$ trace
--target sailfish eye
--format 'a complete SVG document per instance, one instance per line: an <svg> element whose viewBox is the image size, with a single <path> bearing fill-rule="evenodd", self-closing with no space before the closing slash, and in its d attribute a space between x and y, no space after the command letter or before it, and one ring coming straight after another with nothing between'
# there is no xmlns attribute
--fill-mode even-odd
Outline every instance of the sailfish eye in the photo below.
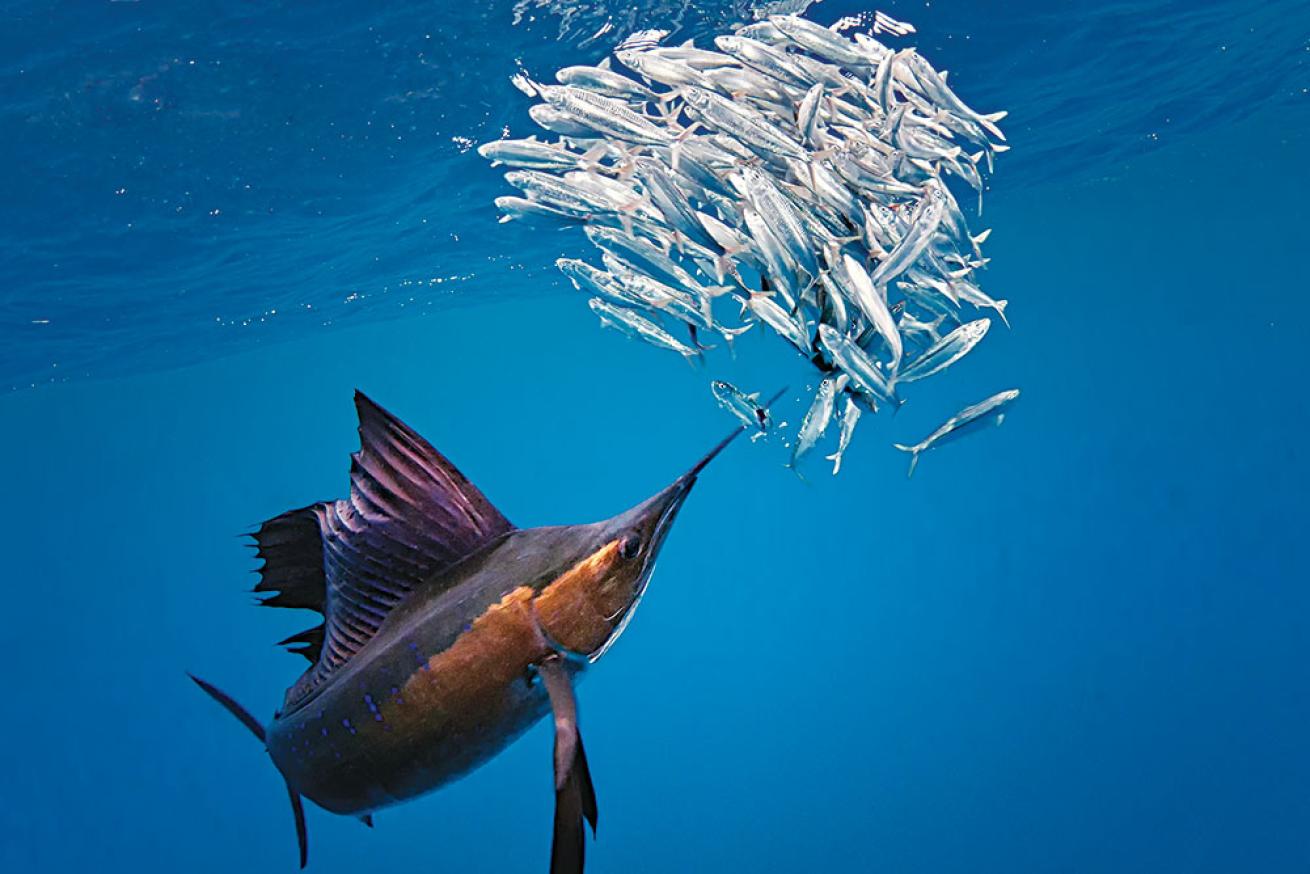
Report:
<svg viewBox="0 0 1310 874"><path fill-rule="evenodd" d="M641 547L641 540L640 535L635 532L629 532L623 536L619 543L618 549L620 556L626 559L631 559L637 556Z"/></svg>

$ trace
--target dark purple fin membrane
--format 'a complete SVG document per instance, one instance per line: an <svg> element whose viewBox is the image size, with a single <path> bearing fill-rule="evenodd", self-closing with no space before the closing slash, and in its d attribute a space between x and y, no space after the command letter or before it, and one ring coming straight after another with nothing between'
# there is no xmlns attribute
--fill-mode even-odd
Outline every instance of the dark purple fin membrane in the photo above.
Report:
<svg viewBox="0 0 1310 874"><path fill-rule="evenodd" d="M324 639L325 629L324 623L311 628L280 641L278 645L287 647L288 651L303 656L312 664L319 660Z"/></svg>
<svg viewBox="0 0 1310 874"><path fill-rule="evenodd" d="M554 655L538 666L550 698L555 723L554 767L556 794L550 874L582 874L585 856L585 837L584 820L591 824L594 835L598 819L596 798L577 723L577 709L570 678L561 658Z"/></svg>
<svg viewBox="0 0 1310 874"><path fill-rule="evenodd" d="M296 650L307 657L318 650L314 664L289 692L288 703L294 705L358 652L375 634L391 610L417 586L513 528L511 524L457 468L413 430L358 391L355 400L359 420L360 450L352 455L350 498L308 508L315 520L315 537L324 580L325 627L318 641L291 639L306 645Z"/></svg>
<svg viewBox="0 0 1310 874"><path fill-rule="evenodd" d="M374 823L373 818L371 814L364 814L359 817L360 821L367 827L371 829L374 828Z"/></svg>
<svg viewBox="0 0 1310 874"><path fill-rule="evenodd" d="M267 521L252 536L257 546L257 557L265 562L259 571L261 578L253 590L257 593L274 593L260 602L261 606L309 609L325 614L326 590L322 541L319 520L323 503L288 512ZM314 662L318 661L322 644L322 626L288 639L285 643L306 644L291 650ZM317 638L310 637L317 630Z"/></svg>

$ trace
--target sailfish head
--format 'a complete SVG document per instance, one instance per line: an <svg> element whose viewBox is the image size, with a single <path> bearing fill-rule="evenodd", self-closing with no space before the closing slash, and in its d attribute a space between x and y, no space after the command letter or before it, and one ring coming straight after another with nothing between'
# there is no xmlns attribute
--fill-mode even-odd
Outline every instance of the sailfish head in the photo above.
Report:
<svg viewBox="0 0 1310 874"><path fill-rule="evenodd" d="M586 543L585 556L543 588L536 601L536 611L543 628L555 645L572 655L594 661L606 652L626 627L645 592L661 549L678 513L705 467L744 429L738 427L665 488L634 507L607 520L575 528L576 535Z"/></svg>
<svg viewBox="0 0 1310 874"><path fill-rule="evenodd" d="M254 591L267 594L265 606L314 609L324 614L325 623L286 640L312 664L288 693L284 709L299 707L379 633L383 622L402 623L395 616L427 615L419 604L458 612L486 597L529 600L543 641L561 653L591 660L599 658L622 632L645 591L666 538L679 511L704 468L741 432L740 428L721 441L664 489L628 510L602 522L517 529L456 467L416 432L364 396L357 393L361 447L352 457L350 498L287 512L264 523L254 537L265 565ZM460 586L468 587L460 597L448 594Z"/></svg>

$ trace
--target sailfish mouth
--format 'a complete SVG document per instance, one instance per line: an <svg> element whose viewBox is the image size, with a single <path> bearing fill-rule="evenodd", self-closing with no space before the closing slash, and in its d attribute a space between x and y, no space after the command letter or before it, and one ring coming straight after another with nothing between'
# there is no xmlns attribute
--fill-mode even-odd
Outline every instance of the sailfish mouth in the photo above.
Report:
<svg viewBox="0 0 1310 874"><path fill-rule="evenodd" d="M634 531L642 533L647 542L643 547L644 563L634 585L631 599L618 614L606 618L611 621L617 618L618 622L604 643L586 657L592 663L605 654L626 628L646 591L664 542L678 513L696 482L699 474L735 439L748 428L742 426L735 429L715 445L689 469L661 492L609 523L612 531ZM785 387L766 402L771 405L784 392Z"/></svg>

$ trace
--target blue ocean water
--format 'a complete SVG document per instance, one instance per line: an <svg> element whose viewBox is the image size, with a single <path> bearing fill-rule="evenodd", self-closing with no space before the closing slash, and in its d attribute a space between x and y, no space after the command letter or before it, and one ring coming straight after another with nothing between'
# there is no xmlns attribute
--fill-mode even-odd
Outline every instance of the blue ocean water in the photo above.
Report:
<svg viewBox="0 0 1310 874"><path fill-rule="evenodd" d="M1007 109L1010 143L987 199L989 293L1010 299L1011 322L892 418L862 422L840 478L814 465L799 482L778 443L735 446L707 472L682 512L632 627L580 687L582 723L602 810L590 871L1293 872L1310 868L1310 595L1304 545L1310 285L1302 240L1310 211L1310 11L1301 3L1135 1L1110 4L882 4L919 27L918 45L977 106ZM585 251L580 234L497 224L490 202L504 185L468 146L527 126L526 99L505 81L519 64L536 73L600 57L625 28L667 25L696 37L751 16L746 2L615 4L492 0L368 9L352 4L3 3L0 36L0 386L0 456L9 462L0 526L8 560L3 648L10 690L0 708L0 870L294 871L294 837L282 783L256 744L185 679L194 670L266 716L302 665L271 645L306 622L250 607L253 559L236 535L282 510L343 494L355 434L350 392L359 386L430 438L519 526L593 520L630 506L674 478L726 429L699 370L606 331L553 273L554 258ZM311 870L543 871L552 806L549 726L539 726L475 774L420 801L380 813L375 830L310 809ZM926 456L911 481L890 442L920 437L958 407L1014 384L1025 395L1003 427ZM754 389L789 384L793 422L811 375L750 335L710 370ZM867 7L828 0L807 13L824 24Z"/></svg>

